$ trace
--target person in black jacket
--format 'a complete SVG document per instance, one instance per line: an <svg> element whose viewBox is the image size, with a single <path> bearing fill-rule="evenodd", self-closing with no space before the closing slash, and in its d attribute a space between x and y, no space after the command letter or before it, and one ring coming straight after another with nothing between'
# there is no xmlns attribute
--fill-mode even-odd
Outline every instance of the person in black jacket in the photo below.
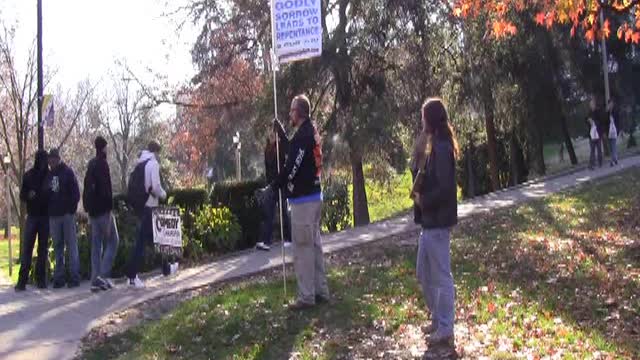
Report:
<svg viewBox="0 0 640 360"><path fill-rule="evenodd" d="M26 203L27 209L27 217L23 237L23 244L21 258L21 265L17 283L15 287L15 291L25 291L28 280L32 262L32 255L37 235L38 242L36 270L35 274L37 287L42 289L47 287L46 278L46 263L48 255L49 222L48 213L48 201L46 193L43 186L46 180L48 172L46 151L41 150L36 153L35 158L34 165L24 176L21 187L20 194L20 200Z"/></svg>
<svg viewBox="0 0 640 360"><path fill-rule="evenodd" d="M69 266L70 278L68 284L70 288L79 286L80 280L80 268L75 217L80 197L79 189L75 173L61 160L58 149L51 149L48 158L50 169L45 186L48 196L48 209L51 235L53 242L56 261L53 280L53 288L60 288L65 286L65 259L64 252L66 247L69 257Z"/></svg>
<svg viewBox="0 0 640 360"><path fill-rule="evenodd" d="M107 141L99 135L95 140L96 157L89 162L84 182L83 199L84 208L88 213L91 226L91 291L108 290L114 286L109 280L111 269L117 250L119 238L115 220L112 214L113 202L111 179L106 150Z"/></svg>
<svg viewBox="0 0 640 360"><path fill-rule="evenodd" d="M279 196L278 192L266 191L263 194L263 201L262 205L264 218L261 227L260 241L256 245L256 249L269 251L272 242L273 232L273 226L275 214L275 208L280 206ZM285 163L286 155L289 144L286 138L280 140L279 146L280 168L278 172L278 160L276 156L276 137L274 132L271 132L268 137L264 152L265 170L266 180L268 184L275 180L279 172L283 172ZM289 244L290 234L290 224L286 202L286 194L283 193L282 205L280 209L282 216L285 244Z"/></svg>
<svg viewBox="0 0 640 360"><path fill-rule="evenodd" d="M292 310L298 310L313 306L317 303L329 301L329 292L326 278L320 231L320 225L322 206L322 196L321 183L322 161L321 139L315 126L310 118L310 103L307 97L303 95L298 95L292 101L289 114L292 126L297 128L294 136L289 142L289 150L284 171L279 174L270 185L276 191L280 189L286 189L287 196L291 211L291 229L293 245L294 265L298 288L297 300L288 307ZM275 129L281 139L288 139L280 121L274 119L274 125Z"/></svg>
<svg viewBox="0 0 640 360"><path fill-rule="evenodd" d="M425 331L430 334L429 339L430 348L451 350L453 346L455 308L454 307L454 287L450 261L450 235L452 227L457 224L457 193L455 160L458 153L458 147L453 130L449 123L445 106L440 99L432 98L426 101L422 109L422 121L425 141L418 141L416 152L426 154L417 158L423 161L417 165L418 171L416 175L419 185L412 190L415 206L419 207L420 221L422 228L417 259L417 276L422 288L426 303L432 315L432 323Z"/></svg>

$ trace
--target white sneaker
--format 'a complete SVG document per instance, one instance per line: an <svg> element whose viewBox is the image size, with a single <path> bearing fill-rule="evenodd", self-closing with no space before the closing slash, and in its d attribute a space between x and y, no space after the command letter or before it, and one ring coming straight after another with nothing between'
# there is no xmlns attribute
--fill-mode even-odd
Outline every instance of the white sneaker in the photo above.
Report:
<svg viewBox="0 0 640 360"><path fill-rule="evenodd" d="M256 249L261 250L268 251L270 250L270 246L267 245L263 242L258 242L256 245Z"/></svg>
<svg viewBox="0 0 640 360"><path fill-rule="evenodd" d="M292 245L292 243L288 241L284 242L284 247L286 248L290 248Z"/></svg>
<svg viewBox="0 0 640 360"><path fill-rule="evenodd" d="M137 276L133 279L129 279L129 286L134 288L137 289L143 289L145 286L144 282Z"/></svg>

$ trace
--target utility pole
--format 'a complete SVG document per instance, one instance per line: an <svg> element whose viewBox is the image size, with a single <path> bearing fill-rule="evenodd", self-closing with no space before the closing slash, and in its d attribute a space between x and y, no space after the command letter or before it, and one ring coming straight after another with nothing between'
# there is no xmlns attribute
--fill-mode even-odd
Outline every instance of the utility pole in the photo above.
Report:
<svg viewBox="0 0 640 360"><path fill-rule="evenodd" d="M37 107L38 143L38 150L44 150L44 133L42 117L43 94L44 92L43 85L43 57L42 34L42 0L37 0Z"/></svg>

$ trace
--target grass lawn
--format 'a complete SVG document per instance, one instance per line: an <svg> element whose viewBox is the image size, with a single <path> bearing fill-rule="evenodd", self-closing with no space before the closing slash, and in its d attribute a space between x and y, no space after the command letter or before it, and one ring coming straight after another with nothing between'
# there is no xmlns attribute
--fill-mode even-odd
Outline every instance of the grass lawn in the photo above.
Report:
<svg viewBox="0 0 640 360"><path fill-rule="evenodd" d="M637 238L640 227L640 170L632 170L599 183L517 207L477 216L462 222L454 231L452 247L454 276L457 290L456 346L459 354L469 358L510 359L514 358L623 359L640 358L640 243ZM290 313L283 309L281 283L278 279L254 280L232 284L182 303L158 320L147 321L121 333L96 341L86 342L82 359L342 359L365 358L408 359L419 358L425 347L420 327L429 318L415 280L415 233L405 239L389 239L329 256L330 284L336 303L300 313Z"/></svg>
<svg viewBox="0 0 640 360"><path fill-rule="evenodd" d="M8 241L4 239L4 230L0 235L0 272L3 272L0 275L8 279L10 278L9 273L9 246ZM12 227L12 241L11 243L12 247L13 263L14 261L13 269L13 273L11 278L12 282L16 282L18 277L19 265L15 263L19 257L19 249L20 243L19 228Z"/></svg>

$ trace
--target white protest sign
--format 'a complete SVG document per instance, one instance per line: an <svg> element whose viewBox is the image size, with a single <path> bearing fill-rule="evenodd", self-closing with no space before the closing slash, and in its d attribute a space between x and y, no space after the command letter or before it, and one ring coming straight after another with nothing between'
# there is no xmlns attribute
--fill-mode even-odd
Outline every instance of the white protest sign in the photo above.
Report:
<svg viewBox="0 0 640 360"><path fill-rule="evenodd" d="M182 248L182 231L180 213L178 208L172 207L159 207L153 209L152 213L153 231L153 236L154 244L158 247Z"/></svg>
<svg viewBox="0 0 640 360"><path fill-rule="evenodd" d="M316 57L321 55L322 51L322 36L323 34L321 20L321 0L271 0L272 36L274 51L279 64Z"/></svg>

